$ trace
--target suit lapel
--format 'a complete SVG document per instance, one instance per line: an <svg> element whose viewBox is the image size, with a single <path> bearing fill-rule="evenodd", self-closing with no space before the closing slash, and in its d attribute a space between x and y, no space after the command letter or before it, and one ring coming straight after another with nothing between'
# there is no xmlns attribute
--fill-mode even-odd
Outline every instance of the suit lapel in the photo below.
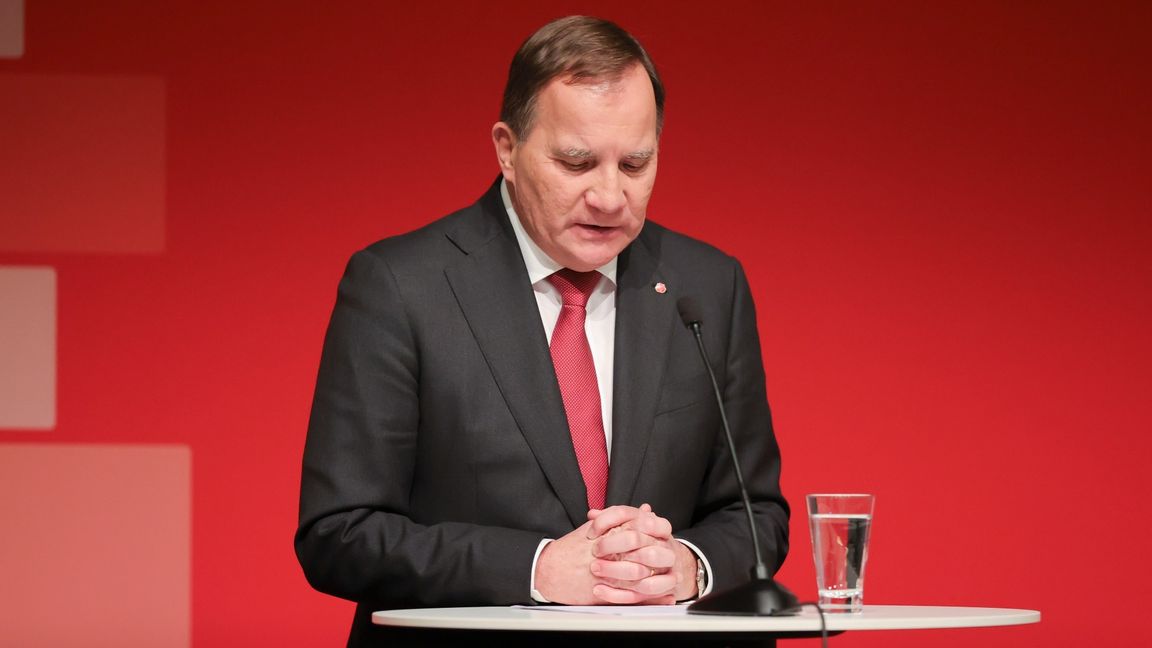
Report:
<svg viewBox="0 0 1152 648"><path fill-rule="evenodd" d="M480 204L484 213L463 222L448 238L467 255L444 271L452 290L510 411L542 469L562 503L573 525L577 527L586 521L587 503L586 492L573 449L561 398L533 290L497 191L487 194Z"/></svg>
<svg viewBox="0 0 1152 648"><path fill-rule="evenodd" d="M617 307L614 350L613 407L613 434L607 500L609 504L629 504L651 435L659 391L667 358L669 339L676 320L675 295L676 277L658 261L659 251L649 247L652 238L641 235L620 257L618 268ZM666 292L658 292L655 288L661 281L668 287Z"/></svg>

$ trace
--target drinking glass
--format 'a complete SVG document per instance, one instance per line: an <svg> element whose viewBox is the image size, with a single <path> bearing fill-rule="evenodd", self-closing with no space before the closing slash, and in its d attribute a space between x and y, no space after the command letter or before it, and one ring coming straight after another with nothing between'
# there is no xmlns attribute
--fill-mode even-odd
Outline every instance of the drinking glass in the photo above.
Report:
<svg viewBox="0 0 1152 648"><path fill-rule="evenodd" d="M864 578L875 496L867 494L811 494L806 497L816 574L819 602L823 610L831 612L860 612L863 608Z"/></svg>

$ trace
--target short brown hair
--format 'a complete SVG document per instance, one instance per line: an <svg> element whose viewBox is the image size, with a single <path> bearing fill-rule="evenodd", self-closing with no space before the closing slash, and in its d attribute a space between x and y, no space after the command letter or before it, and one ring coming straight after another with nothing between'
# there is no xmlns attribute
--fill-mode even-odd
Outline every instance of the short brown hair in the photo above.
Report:
<svg viewBox="0 0 1152 648"><path fill-rule="evenodd" d="M504 93L500 117L518 137L526 137L531 128L538 95L545 85L558 76L568 75L577 82L583 79L618 78L634 64L640 64L648 74L654 90L657 115L657 135L662 131L665 91L654 64L639 41L621 27L607 20L584 16L570 16L552 21L540 28L522 44L512 60Z"/></svg>

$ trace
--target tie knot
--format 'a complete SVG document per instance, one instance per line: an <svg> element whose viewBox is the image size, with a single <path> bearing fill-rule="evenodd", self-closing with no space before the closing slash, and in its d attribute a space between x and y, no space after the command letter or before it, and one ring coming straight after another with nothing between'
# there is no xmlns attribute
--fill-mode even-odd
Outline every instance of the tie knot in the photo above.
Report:
<svg viewBox="0 0 1152 648"><path fill-rule="evenodd" d="M548 281L557 288L560 293L564 305L578 306L584 309L591 294L599 282L600 273L596 271L578 272L565 268L549 276Z"/></svg>

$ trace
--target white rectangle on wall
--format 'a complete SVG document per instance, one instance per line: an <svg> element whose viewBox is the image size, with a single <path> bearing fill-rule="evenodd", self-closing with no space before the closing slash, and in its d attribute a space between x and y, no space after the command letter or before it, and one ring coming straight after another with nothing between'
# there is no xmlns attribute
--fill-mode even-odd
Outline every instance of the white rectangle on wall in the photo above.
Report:
<svg viewBox="0 0 1152 648"><path fill-rule="evenodd" d="M185 446L0 443L0 647L185 648L190 647L191 541L191 451Z"/></svg>
<svg viewBox="0 0 1152 648"><path fill-rule="evenodd" d="M0 58L21 58L24 53L24 0L0 0Z"/></svg>
<svg viewBox="0 0 1152 648"><path fill-rule="evenodd" d="M48 430L56 426L57 328L57 283L55 270L51 268L0 266L0 428L15 429Z"/></svg>

